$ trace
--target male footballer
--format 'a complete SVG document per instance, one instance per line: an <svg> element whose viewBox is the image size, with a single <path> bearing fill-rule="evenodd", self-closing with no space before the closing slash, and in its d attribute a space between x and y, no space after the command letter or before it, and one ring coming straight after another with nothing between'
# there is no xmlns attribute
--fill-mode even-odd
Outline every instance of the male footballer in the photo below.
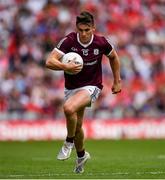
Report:
<svg viewBox="0 0 165 180"><path fill-rule="evenodd" d="M111 89L113 94L121 92L120 64L119 58L115 50L107 39L103 36L99 36L95 34L95 27L94 18L92 14L86 11L82 11L76 18L76 32L72 32L62 39L56 47L52 51L49 55L46 61L46 67L53 70L60 70L64 71L65 85L65 101L63 105L63 108L66 119L67 136L62 147L57 156L57 160L65 160L69 158L74 146L77 153L77 157L75 166L74 171L76 173L84 173L84 166L88 159L90 159L90 154L85 150L84 143L84 134L82 126L85 108L91 106L91 104L95 102L100 94L103 87L102 82L102 56L106 55L109 61L110 65L113 75L113 83ZM83 66L80 64L76 64L72 61L63 64L61 60L64 54L69 52L75 52L79 54L83 59ZM73 73L74 75L69 74L65 72Z"/></svg>

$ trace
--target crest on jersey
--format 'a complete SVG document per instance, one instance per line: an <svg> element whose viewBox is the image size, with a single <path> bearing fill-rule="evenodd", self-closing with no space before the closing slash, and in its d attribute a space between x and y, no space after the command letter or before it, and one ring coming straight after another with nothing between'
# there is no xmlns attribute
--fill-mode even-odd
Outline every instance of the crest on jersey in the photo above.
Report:
<svg viewBox="0 0 165 180"><path fill-rule="evenodd" d="M99 53L99 49L94 49L94 55L98 55Z"/></svg>
<svg viewBox="0 0 165 180"><path fill-rule="evenodd" d="M89 55L88 54L89 49L82 49L83 55L85 56Z"/></svg>

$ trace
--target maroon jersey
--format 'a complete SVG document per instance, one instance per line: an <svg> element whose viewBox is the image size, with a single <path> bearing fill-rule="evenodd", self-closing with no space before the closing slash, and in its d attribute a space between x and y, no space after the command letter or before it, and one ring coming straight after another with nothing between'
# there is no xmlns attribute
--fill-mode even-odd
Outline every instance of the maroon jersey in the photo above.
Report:
<svg viewBox="0 0 165 180"><path fill-rule="evenodd" d="M82 58L84 63L82 71L75 75L71 75L64 73L65 81L65 87L68 89L73 89L89 85L97 86L98 88L102 89L103 85L102 84L102 67L101 63L103 54L107 55L111 52L112 48L111 44L108 42L106 38L102 36L94 35L93 36L90 43L86 45L83 44L79 41L78 34L74 32L72 32L62 39L57 46L57 50L58 49L65 53L71 52L75 52L81 55Z"/></svg>

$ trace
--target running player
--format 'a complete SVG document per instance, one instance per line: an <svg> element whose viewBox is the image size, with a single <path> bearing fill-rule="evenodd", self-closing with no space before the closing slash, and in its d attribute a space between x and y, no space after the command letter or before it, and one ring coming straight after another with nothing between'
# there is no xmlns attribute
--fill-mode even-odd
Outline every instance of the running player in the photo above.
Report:
<svg viewBox="0 0 165 180"><path fill-rule="evenodd" d="M101 92L103 87L102 82L102 56L105 55L108 57L113 75L112 93L119 93L121 90L120 65L119 58L115 50L111 45L109 41L103 36L99 36L95 34L95 25L93 15L87 11L83 11L80 15L76 17L76 24L77 32L72 32L62 39L49 55L46 61L46 67L53 70L59 70L66 71L72 73L76 73L75 75L71 75L64 72L65 82L65 101L63 106L65 117L66 117L67 135L66 139L58 155L57 154L57 159L62 160L68 159L70 157L73 147L75 147L77 154L77 158L75 167L74 172L78 173L82 173L84 170L84 165L89 158L90 158L90 154L85 150L84 143L84 135L82 127L83 122L83 118L84 112L86 107L91 105L91 103L95 102ZM64 54L70 52L75 52L81 55L83 59L84 63L83 68L82 66L71 61L70 63L65 64L61 62L61 59Z"/></svg>

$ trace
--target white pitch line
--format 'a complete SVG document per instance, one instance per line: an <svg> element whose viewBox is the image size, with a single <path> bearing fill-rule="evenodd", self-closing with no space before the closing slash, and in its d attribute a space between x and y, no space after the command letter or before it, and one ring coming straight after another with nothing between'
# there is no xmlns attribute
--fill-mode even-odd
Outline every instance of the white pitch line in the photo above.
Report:
<svg viewBox="0 0 165 180"><path fill-rule="evenodd" d="M44 173L42 174L31 174L27 175L21 174L17 174L1 175L0 173L0 176L11 177L39 177L50 176L48 177L53 176L51 177L56 176L65 176L76 175L78 174L70 173ZM111 173L88 173L84 175L91 176L101 176L110 175L108 176L113 175L125 175L134 174L130 172L113 172ZM136 172L135 174L139 175L148 174L155 174L153 175L161 174L165 174L165 172L163 171L152 171L150 172Z"/></svg>

